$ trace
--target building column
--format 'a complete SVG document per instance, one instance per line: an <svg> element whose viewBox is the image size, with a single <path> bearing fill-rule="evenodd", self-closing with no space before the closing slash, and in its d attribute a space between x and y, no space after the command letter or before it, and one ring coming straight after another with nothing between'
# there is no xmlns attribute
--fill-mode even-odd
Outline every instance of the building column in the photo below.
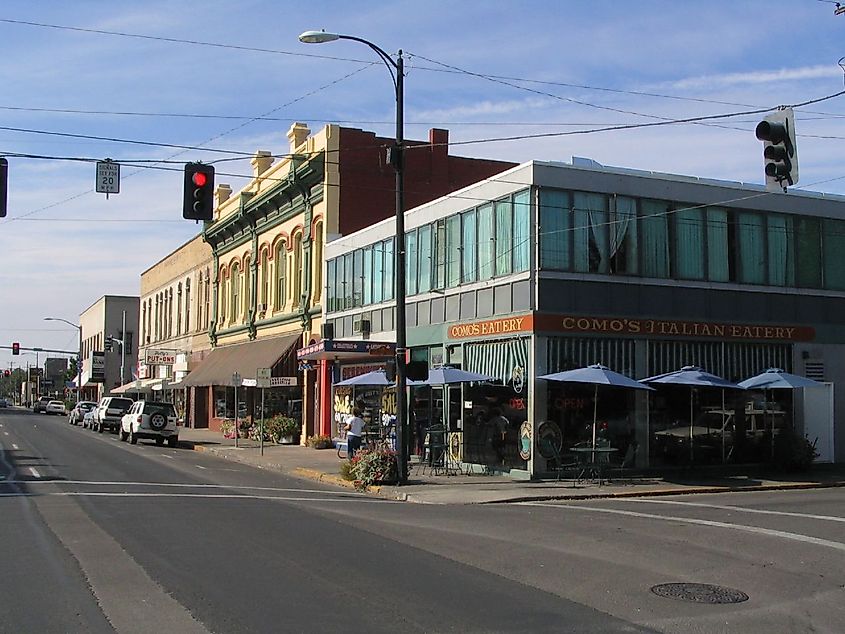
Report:
<svg viewBox="0 0 845 634"><path fill-rule="evenodd" d="M320 398L319 426L321 435L325 435L332 436L331 413L331 401L332 397L331 390L331 373L330 366L331 362L327 360L321 360L319 363L319 376L318 387Z"/></svg>

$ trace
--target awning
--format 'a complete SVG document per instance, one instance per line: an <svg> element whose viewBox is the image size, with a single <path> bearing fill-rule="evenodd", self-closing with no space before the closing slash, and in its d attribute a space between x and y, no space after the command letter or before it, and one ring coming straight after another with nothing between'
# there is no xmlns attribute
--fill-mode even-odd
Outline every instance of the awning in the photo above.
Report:
<svg viewBox="0 0 845 634"><path fill-rule="evenodd" d="M396 344L392 342L355 340L346 341L325 339L321 341L303 348L297 352L297 359L302 360L319 360L324 359L328 360L374 358L389 358L395 355Z"/></svg>
<svg viewBox="0 0 845 634"><path fill-rule="evenodd" d="M227 386L231 384L232 375L237 371L244 378L255 378L257 368L271 368L301 340L301 333L284 336L257 340L250 342L225 346L213 349L204 361L180 382L182 387L195 386Z"/></svg>
<svg viewBox="0 0 845 634"><path fill-rule="evenodd" d="M118 394L149 392L157 385L161 383L163 379L157 378L153 378L151 379L145 379L135 380L110 390L110 394Z"/></svg>

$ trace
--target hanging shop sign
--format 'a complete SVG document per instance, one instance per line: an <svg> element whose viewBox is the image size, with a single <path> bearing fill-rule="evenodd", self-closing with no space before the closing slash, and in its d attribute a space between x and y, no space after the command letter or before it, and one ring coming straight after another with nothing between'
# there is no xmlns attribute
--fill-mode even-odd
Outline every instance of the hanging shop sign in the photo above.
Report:
<svg viewBox="0 0 845 634"><path fill-rule="evenodd" d="M488 336L498 336L522 332L530 332L533 328L533 315L527 315L496 319L477 322L454 324L448 328L448 338L457 339Z"/></svg>
<svg viewBox="0 0 845 634"><path fill-rule="evenodd" d="M595 333L615 335L638 335L662 337L706 338L755 340L808 341L815 339L815 329L811 327L799 326L760 324L734 324L700 321L687 321L631 318L537 314L533 317L536 331L579 333Z"/></svg>
<svg viewBox="0 0 845 634"><path fill-rule="evenodd" d="M147 366L158 365L174 365L176 361L177 350L147 349L145 352L145 363Z"/></svg>

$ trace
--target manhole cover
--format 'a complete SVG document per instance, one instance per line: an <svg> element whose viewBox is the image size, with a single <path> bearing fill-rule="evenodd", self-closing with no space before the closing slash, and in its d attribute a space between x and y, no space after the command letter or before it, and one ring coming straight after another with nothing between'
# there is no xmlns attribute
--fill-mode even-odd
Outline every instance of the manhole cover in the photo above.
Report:
<svg viewBox="0 0 845 634"><path fill-rule="evenodd" d="M748 595L741 591L734 589L717 585L694 583L669 583L653 586L650 590L658 596L706 604L727 604L744 602L749 599Z"/></svg>

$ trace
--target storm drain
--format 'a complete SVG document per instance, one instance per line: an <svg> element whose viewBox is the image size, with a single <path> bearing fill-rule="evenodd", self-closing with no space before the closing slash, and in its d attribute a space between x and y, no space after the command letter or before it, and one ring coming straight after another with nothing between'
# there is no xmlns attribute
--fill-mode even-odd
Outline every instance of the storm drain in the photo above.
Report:
<svg viewBox="0 0 845 634"><path fill-rule="evenodd" d="M650 590L658 596L704 604L726 604L739 603L749 600L748 595L739 590L717 585L694 583L667 583L654 586Z"/></svg>

